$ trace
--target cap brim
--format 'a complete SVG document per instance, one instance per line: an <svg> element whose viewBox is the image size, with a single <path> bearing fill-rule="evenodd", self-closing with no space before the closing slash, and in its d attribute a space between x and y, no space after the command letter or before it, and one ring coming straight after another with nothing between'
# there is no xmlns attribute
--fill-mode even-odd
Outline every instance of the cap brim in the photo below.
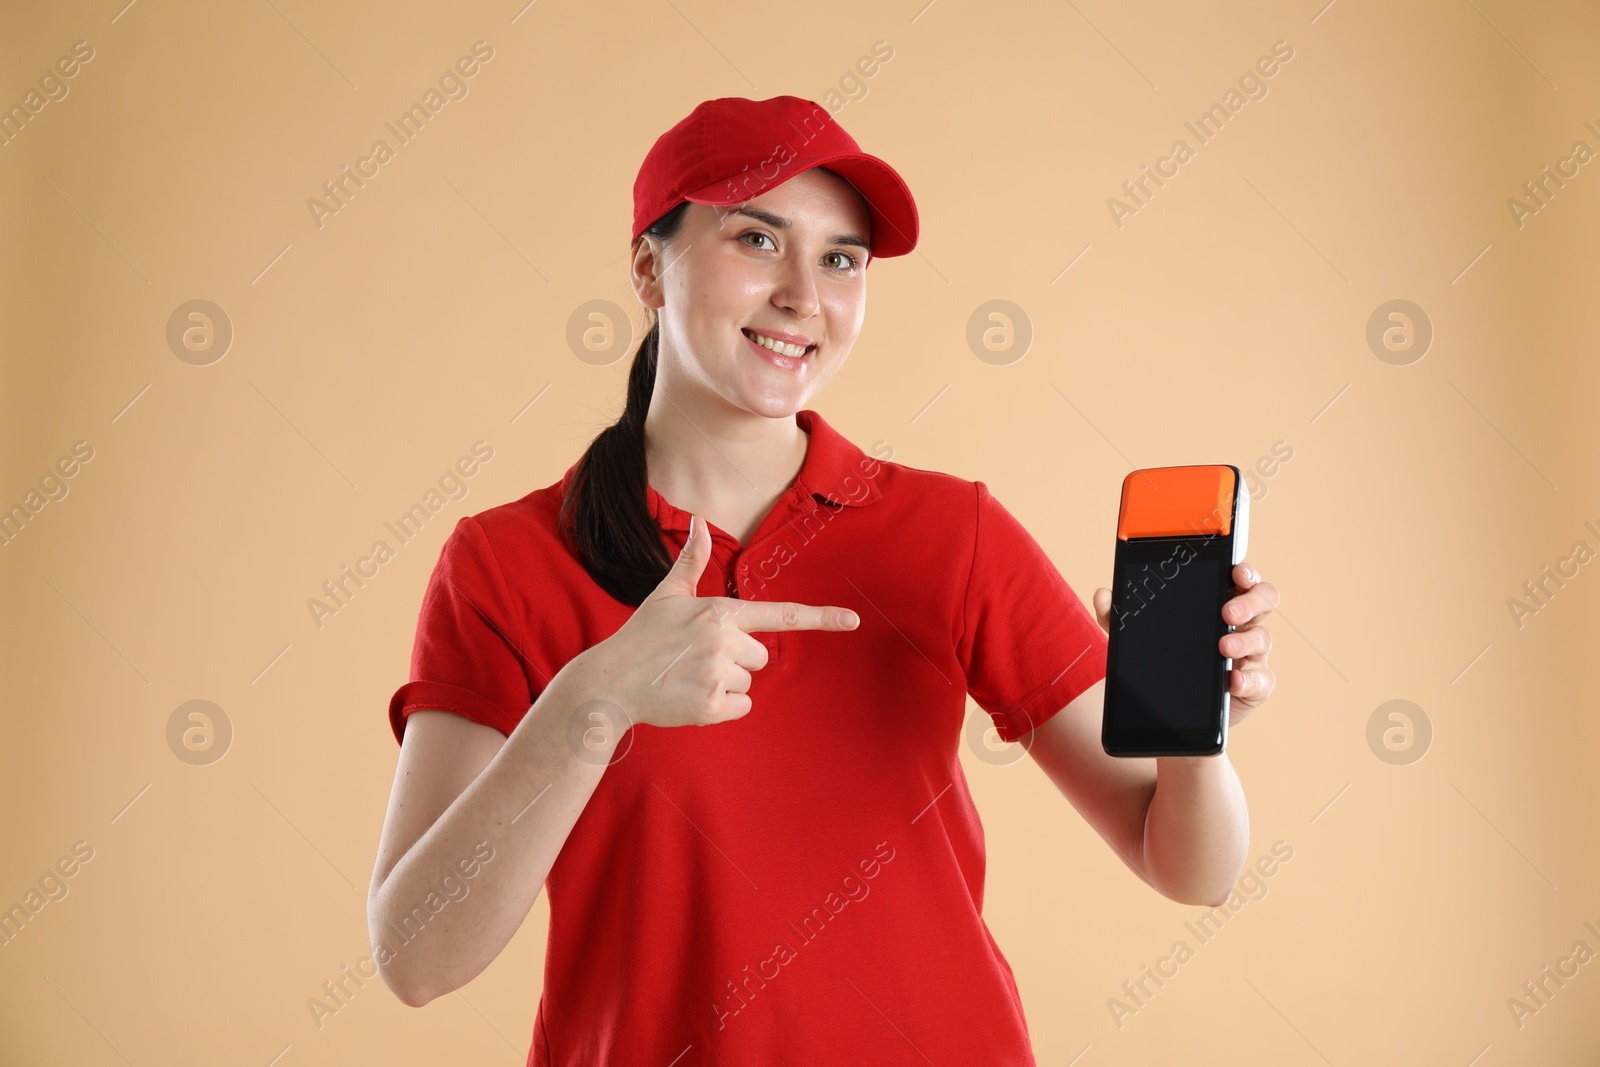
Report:
<svg viewBox="0 0 1600 1067"><path fill-rule="evenodd" d="M874 259L905 255L914 249L919 235L919 220L915 202L907 185L890 165L877 157L863 153L838 153L831 155L799 157L783 165L778 175L771 179L764 179L756 172L738 175L739 181L725 179L683 194L683 199L711 206L729 206L745 202L816 166L823 166L846 179L867 202L872 225L870 254Z"/></svg>

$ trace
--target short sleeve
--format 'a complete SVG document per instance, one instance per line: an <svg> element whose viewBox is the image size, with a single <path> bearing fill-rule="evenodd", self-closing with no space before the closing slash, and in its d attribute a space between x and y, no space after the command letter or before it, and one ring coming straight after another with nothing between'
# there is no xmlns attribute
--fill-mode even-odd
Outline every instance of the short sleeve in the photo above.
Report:
<svg viewBox="0 0 1600 1067"><path fill-rule="evenodd" d="M964 631L957 647L971 696L993 719L1000 737L1012 742L1041 725L1106 674L1108 640L1104 631L1037 542L981 481L975 482L977 511L974 550L964 604Z"/></svg>
<svg viewBox="0 0 1600 1067"><path fill-rule="evenodd" d="M461 518L444 544L422 600L411 659L410 679L393 694L389 708L390 723L397 742L403 738L405 717L415 710L443 710L510 734L536 698L521 650L526 646L501 570L480 524L470 516Z"/></svg>

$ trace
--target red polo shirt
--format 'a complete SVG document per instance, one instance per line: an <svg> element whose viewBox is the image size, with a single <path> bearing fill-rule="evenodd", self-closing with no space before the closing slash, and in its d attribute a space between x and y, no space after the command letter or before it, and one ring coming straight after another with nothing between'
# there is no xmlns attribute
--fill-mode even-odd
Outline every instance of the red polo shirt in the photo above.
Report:
<svg viewBox="0 0 1600 1067"><path fill-rule="evenodd" d="M854 632L757 633L771 658L753 677L749 715L705 728L636 726L620 744L546 880L550 917L545 973L528 1065L638 1065L1035 1064L1014 976L983 920L984 834L958 758L969 692L1008 741L1042 723L1106 673L1106 635L1036 542L982 483L871 458L812 410L800 410L796 422L811 436L801 472L745 546L709 523L714 548L699 593L850 607L862 620ZM633 611L598 588L555 530L569 469L560 482L457 522L423 597L410 674L388 709L397 740L411 710L442 709L510 733L559 667L616 631ZM685 542L690 517L649 488L647 501L673 556Z"/></svg>

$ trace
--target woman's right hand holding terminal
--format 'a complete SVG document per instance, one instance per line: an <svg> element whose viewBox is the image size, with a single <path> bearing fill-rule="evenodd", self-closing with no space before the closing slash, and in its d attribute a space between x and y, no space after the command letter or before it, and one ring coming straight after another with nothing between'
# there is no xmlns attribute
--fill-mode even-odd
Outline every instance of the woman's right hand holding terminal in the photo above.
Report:
<svg viewBox="0 0 1600 1067"><path fill-rule="evenodd" d="M860 618L850 610L780 601L754 601L720 596L698 597L698 584L711 555L711 545L704 521L691 514L691 529L681 553L659 585L613 635L581 654L594 665L597 697L618 705L631 722L664 727L713 724L739 718L750 712L752 672L767 665L768 649L749 634L753 632L808 630L846 631L857 628Z"/></svg>

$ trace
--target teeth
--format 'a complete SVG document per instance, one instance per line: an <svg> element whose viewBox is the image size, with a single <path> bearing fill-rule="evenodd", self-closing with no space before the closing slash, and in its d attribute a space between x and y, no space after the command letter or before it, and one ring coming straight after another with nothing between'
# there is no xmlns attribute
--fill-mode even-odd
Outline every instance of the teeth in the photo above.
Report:
<svg viewBox="0 0 1600 1067"><path fill-rule="evenodd" d="M758 344L784 356L795 357L803 356L808 348L779 341L751 331L747 335Z"/></svg>

